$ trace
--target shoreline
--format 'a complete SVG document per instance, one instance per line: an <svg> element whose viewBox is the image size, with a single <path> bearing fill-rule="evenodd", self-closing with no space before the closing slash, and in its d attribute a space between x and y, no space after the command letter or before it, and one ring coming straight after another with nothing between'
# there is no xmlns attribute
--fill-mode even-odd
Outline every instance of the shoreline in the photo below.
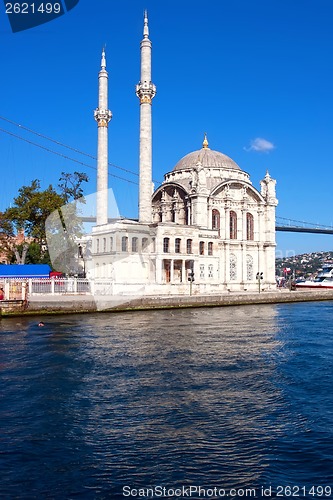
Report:
<svg viewBox="0 0 333 500"><path fill-rule="evenodd" d="M271 304L322 301L333 301L333 290L301 290L292 291L284 290L257 292L231 292L213 295L171 296L146 296L138 297L128 296L103 298L84 295L42 296L32 296L27 305L22 301L1 301L0 306L0 318L19 316L74 314L80 314L110 312L125 312L149 310L177 309L207 307L218 307L246 305Z"/></svg>

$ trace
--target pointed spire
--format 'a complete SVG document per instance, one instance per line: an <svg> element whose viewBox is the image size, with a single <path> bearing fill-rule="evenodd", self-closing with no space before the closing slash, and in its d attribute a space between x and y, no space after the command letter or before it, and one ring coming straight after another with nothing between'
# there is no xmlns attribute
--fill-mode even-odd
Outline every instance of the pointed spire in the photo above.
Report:
<svg viewBox="0 0 333 500"><path fill-rule="evenodd" d="M209 144L207 138L207 132L206 134L205 132L204 137L203 145L202 145L204 149L209 149L208 146Z"/></svg>
<svg viewBox="0 0 333 500"><path fill-rule="evenodd" d="M105 49L103 46L102 54L101 65L101 69L104 70L106 69L106 60Z"/></svg>
<svg viewBox="0 0 333 500"><path fill-rule="evenodd" d="M148 14L146 9L144 12L144 25L143 34L144 38L148 39L149 37L148 19Z"/></svg>

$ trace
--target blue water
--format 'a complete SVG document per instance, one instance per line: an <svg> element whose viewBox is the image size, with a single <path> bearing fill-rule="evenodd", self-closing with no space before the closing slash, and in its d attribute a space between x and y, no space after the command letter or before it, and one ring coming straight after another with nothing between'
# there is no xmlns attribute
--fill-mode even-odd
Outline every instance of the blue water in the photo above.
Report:
<svg viewBox="0 0 333 500"><path fill-rule="evenodd" d="M0 497L7 499L78 499L152 498L152 492L146 492L144 488L164 487L166 496L157 495L161 490L153 490L157 498L188 498L185 493L175 496L177 488L199 486L207 489L207 498L223 498L212 488L223 488L228 498L333 498L333 302L231 307L220 308L53 317L45 317L45 328L37 328L38 318L14 318L0 320ZM273 489L263 496L261 487ZM291 496L286 486L294 487ZM192 498L203 498L193 492Z"/></svg>

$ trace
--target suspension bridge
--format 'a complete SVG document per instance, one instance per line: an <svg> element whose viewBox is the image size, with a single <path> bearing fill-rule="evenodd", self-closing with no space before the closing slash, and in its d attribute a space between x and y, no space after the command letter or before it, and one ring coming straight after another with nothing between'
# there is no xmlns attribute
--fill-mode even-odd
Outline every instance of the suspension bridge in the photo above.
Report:
<svg viewBox="0 0 333 500"><path fill-rule="evenodd" d="M276 225L275 227L276 231L287 232L315 233L320 234L333 234L333 226L329 226L301 221L280 217L276 217ZM89 216L80 217L81 222L88 222L92 223L96 222L96 216L93 215ZM114 222L116 219L109 219L109 223Z"/></svg>
<svg viewBox="0 0 333 500"><path fill-rule="evenodd" d="M280 217L276 217L276 231L293 232L309 233L324 234L333 234L333 226L325 226L320 224L316 224L303 221L301 221Z"/></svg>

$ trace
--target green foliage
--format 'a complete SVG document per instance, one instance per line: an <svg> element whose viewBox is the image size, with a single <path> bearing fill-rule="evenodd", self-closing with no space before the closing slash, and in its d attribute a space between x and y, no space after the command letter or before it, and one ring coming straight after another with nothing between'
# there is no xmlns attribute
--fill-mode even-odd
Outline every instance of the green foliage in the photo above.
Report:
<svg viewBox="0 0 333 500"><path fill-rule="evenodd" d="M46 245L45 223L48 218L51 222L48 229L52 231L52 218L48 217L52 214L55 221L59 219L60 223L55 224L54 233L60 234L62 242L65 236L66 246L72 246L76 237L81 233L81 222L79 218L77 205L84 202L83 195L82 182L88 182L87 174L80 172L76 172L69 174L62 172L59 185L60 194L51 185L45 190L40 190L40 181L36 179L32 181L30 185L21 187L18 192L18 196L14 200L12 206L3 213L0 213L0 251L6 253L12 262L23 263L50 263L50 257ZM22 244L18 245L14 243L15 233L23 230L26 239Z"/></svg>
<svg viewBox="0 0 333 500"><path fill-rule="evenodd" d="M0 237L3 236L10 237L14 236L14 231L12 222L6 217L5 213L0 212Z"/></svg>
<svg viewBox="0 0 333 500"><path fill-rule="evenodd" d="M76 171L73 173L68 173L62 172L59 181L58 185L61 191L61 193L64 197L66 204L72 200L77 200L83 197L83 193L82 182L88 182L88 177L85 173Z"/></svg>
<svg viewBox="0 0 333 500"><path fill-rule="evenodd" d="M6 261L10 261L13 255L11 244L11 239L14 235L14 231L12 222L7 219L4 213L0 213L0 253L2 254L2 258L6 258Z"/></svg>
<svg viewBox="0 0 333 500"><path fill-rule="evenodd" d="M5 211L5 218L12 223L17 230L23 229L26 236L36 239L41 243L45 237L45 219L54 211L61 207L65 203L64 196L57 193L51 185L45 191L40 191L40 182L37 180L33 180L30 186L24 186L19 189L19 194L14 200L13 206Z"/></svg>
<svg viewBox="0 0 333 500"><path fill-rule="evenodd" d="M29 245L26 259L26 263L29 264L36 264L41 263L42 258L42 254L41 247L38 243L34 242L33 242Z"/></svg>

